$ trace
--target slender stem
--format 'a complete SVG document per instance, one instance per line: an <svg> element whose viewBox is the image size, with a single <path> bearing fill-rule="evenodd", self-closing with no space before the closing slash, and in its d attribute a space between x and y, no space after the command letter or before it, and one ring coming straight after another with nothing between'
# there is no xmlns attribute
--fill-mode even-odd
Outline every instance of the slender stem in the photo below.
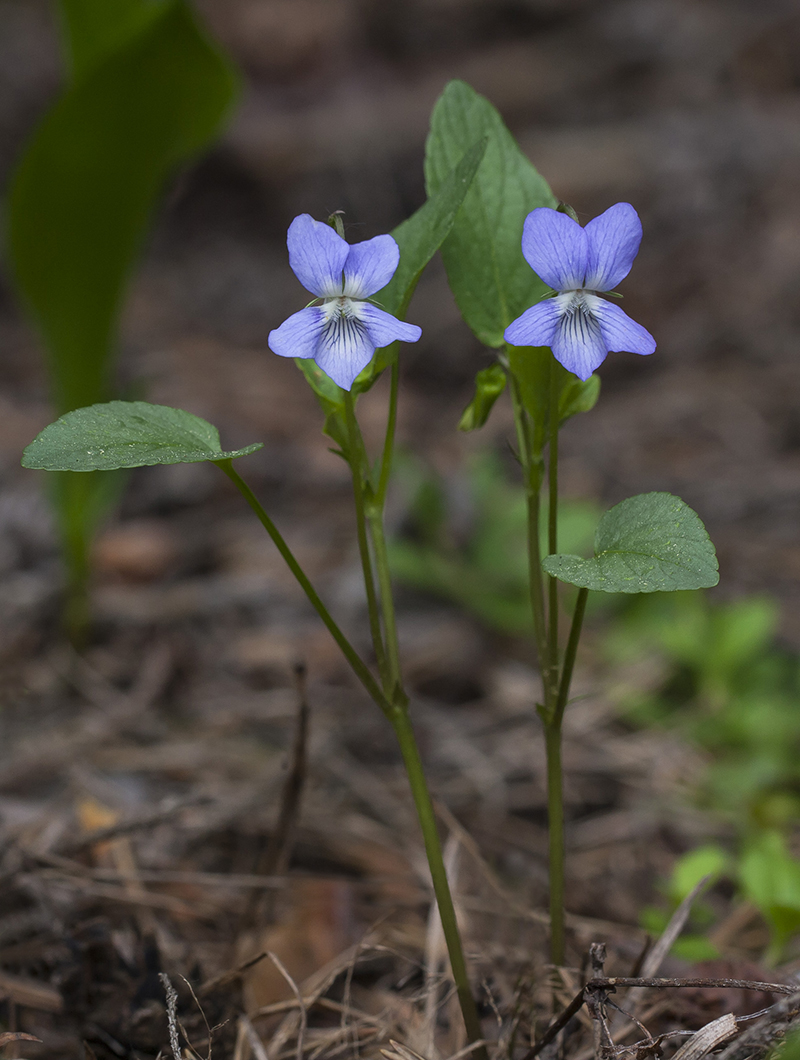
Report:
<svg viewBox="0 0 800 1060"><path fill-rule="evenodd" d="M433 806L425 779L423 768L412 726L406 710L399 707L390 717L399 742L422 832L434 890L457 993L469 1041L474 1042L482 1038L480 1022L468 975L454 906L445 868ZM484 1046L471 1051L476 1060L488 1060Z"/></svg>
<svg viewBox="0 0 800 1060"><path fill-rule="evenodd" d="M539 666L542 673L545 708L549 708L550 686L545 677L548 664L548 649L539 541L540 494L541 488L541 464L533 452L527 415L522 402L517 381L511 373L510 378L510 389L516 430L527 495L529 584L536 646Z"/></svg>
<svg viewBox="0 0 800 1060"><path fill-rule="evenodd" d="M380 600L385 634L387 667L393 686L401 686L401 675L398 638L389 564L383 524L383 511L377 507L369 512L369 527L375 555L375 563L380 591Z"/></svg>
<svg viewBox="0 0 800 1060"><path fill-rule="evenodd" d="M558 411L559 401L559 379L555 360L551 358L550 365L549 438L549 458L548 479L549 499L548 522L548 551L551 555L557 553L558 489L558 443L559 419ZM548 643L549 665L547 677L550 685L551 704L556 701L558 681L558 583L556 577L548 576Z"/></svg>
<svg viewBox="0 0 800 1060"><path fill-rule="evenodd" d="M386 497L391 471L397 420L397 412L399 385L399 358L396 354L391 366L389 406L386 432L381 460L378 486L376 492L376 503L382 511L385 504Z"/></svg>
<svg viewBox="0 0 800 1060"><path fill-rule="evenodd" d="M549 864L550 949L552 964L563 965L565 961L565 924L564 901L565 857L564 830L563 786L561 753L561 724L545 721L545 737L547 773Z"/></svg>
<svg viewBox="0 0 800 1060"><path fill-rule="evenodd" d="M555 707L554 721L560 726L568 698L571 682L588 596L588 589L580 588L577 598L564 659L558 695Z"/></svg>
<svg viewBox="0 0 800 1060"><path fill-rule="evenodd" d="M393 690L393 700L389 701L364 663L331 616L280 533L251 490L234 469L230 459L216 462L239 490L266 530L362 684L391 722L401 748L422 833L454 979L469 1041L474 1043L482 1037L479 1017L470 986L453 903L448 882L433 808L415 738L399 683ZM489 1060L485 1048L481 1047L472 1051L476 1060Z"/></svg>
<svg viewBox="0 0 800 1060"><path fill-rule="evenodd" d="M364 502L364 480L362 476L363 463L363 442L356 422L352 394L345 390L345 410L349 443L349 462L351 470L356 517L357 538L367 602L370 630L377 664L386 692L390 690L392 683L388 669L380 621L380 610L375 585L367 535Z"/></svg>
<svg viewBox="0 0 800 1060"><path fill-rule="evenodd" d="M231 460L214 461L235 485L267 531L287 565L331 634L356 675L371 697L387 716L395 709L385 695L365 664L334 620L278 530L249 487L233 468Z"/></svg>

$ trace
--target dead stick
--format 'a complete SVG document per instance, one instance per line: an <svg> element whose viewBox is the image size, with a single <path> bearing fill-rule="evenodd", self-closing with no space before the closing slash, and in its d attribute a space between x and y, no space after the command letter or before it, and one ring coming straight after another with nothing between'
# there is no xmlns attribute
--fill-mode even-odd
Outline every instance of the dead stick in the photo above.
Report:
<svg viewBox="0 0 800 1060"><path fill-rule="evenodd" d="M586 988L614 990L618 987L669 988L708 987L718 987L749 990L766 993L772 993L790 996L797 993L797 988L781 984L747 980L720 978L659 978L613 977L591 979L572 1000L557 1019L551 1023L534 1046L525 1054L522 1060L533 1060L544 1047L550 1043L578 1012L584 1003Z"/></svg>

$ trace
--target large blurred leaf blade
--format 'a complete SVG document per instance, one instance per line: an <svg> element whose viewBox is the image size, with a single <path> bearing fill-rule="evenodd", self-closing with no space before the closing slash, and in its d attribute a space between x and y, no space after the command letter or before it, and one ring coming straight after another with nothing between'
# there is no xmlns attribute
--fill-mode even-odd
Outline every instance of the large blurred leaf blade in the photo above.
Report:
<svg viewBox="0 0 800 1060"><path fill-rule="evenodd" d="M68 412L43 430L25 450L22 459L23 466L39 470L85 472L158 465L231 459L250 454L263 447L261 442L235 451L222 451L218 430L205 420L183 410L141 402L112 401Z"/></svg>
<svg viewBox="0 0 800 1060"><path fill-rule="evenodd" d="M137 34L96 61L80 60L92 67L68 87L37 128L18 167L11 186L8 223L11 261L20 287L44 333L50 359L54 397L60 411L101 401L108 394L109 353L125 284L164 180L178 163L197 153L214 135L233 98L235 78L229 64L201 32L188 5L182 0L165 0ZM88 51L110 47L108 39L87 44ZM78 57L80 33L68 19ZM134 4L124 4L128 15L135 16ZM96 6L85 3L84 15Z"/></svg>
<svg viewBox="0 0 800 1060"><path fill-rule="evenodd" d="M699 516L679 498L667 493L654 492L627 499L605 513L599 522L595 538L595 555L592 560L570 555L550 555L543 560L543 568L547 573L573 585L604 592L641 593L684 590L711 587L719 582L718 566L714 547Z"/></svg>
<svg viewBox="0 0 800 1060"><path fill-rule="evenodd" d="M463 81L450 81L433 111L426 149L425 173L429 195L435 193L469 147L484 137L488 140L485 155L452 228L441 249L451 287L464 319L482 342L493 347L502 346L504 329L524 310L536 302L549 290L524 261L520 245L525 216L536 207L556 207L558 203L545 181L520 150L495 108Z"/></svg>
<svg viewBox="0 0 800 1060"><path fill-rule="evenodd" d="M144 29L150 21L158 17L163 7L161 0L60 0L59 9L68 53L66 57L70 72L74 80L81 78L99 62Z"/></svg>

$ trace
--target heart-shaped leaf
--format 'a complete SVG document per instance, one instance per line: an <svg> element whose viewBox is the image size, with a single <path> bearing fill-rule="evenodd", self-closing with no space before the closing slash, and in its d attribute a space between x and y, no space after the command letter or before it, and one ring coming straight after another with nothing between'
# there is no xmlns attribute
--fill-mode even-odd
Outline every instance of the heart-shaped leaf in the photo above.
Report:
<svg viewBox="0 0 800 1060"><path fill-rule="evenodd" d="M668 493L654 492L627 499L605 513L599 523L595 537L595 556L591 560L571 555L552 555L545 558L542 565L547 573L575 586L611 593L638 593L706 588L716 585L719 579L718 566L714 547L699 516L679 498Z"/></svg>
<svg viewBox="0 0 800 1060"><path fill-rule="evenodd" d="M257 443L235 451L222 451L218 430L208 422L190 413L169 407L141 402L112 401L78 409L66 414L45 428L23 452L22 466L35 469L84 472L157 465L233 459L257 451L264 443Z"/></svg>

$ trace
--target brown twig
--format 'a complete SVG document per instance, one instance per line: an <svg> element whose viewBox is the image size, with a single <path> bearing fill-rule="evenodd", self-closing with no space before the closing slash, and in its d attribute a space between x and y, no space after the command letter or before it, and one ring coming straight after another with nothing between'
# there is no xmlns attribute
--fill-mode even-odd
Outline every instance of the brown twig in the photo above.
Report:
<svg viewBox="0 0 800 1060"><path fill-rule="evenodd" d="M649 989L718 987L745 990L789 996L797 994L797 987L759 981L723 978L686 977L664 978L634 977L594 977L588 981L559 1016L551 1023L536 1043L524 1056L521 1060L534 1060L544 1047L550 1043L578 1012L586 1000L587 991L613 991L620 987L639 987Z"/></svg>

